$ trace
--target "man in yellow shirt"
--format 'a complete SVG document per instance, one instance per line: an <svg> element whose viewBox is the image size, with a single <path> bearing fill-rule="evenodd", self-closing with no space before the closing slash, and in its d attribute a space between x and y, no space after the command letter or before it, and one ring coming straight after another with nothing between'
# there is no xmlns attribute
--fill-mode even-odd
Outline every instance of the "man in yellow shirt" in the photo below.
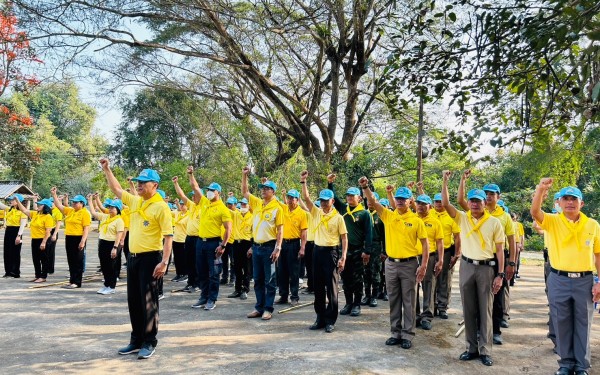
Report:
<svg viewBox="0 0 600 375"><path fill-rule="evenodd" d="M416 285L423 280L426 272L430 250L425 225L421 219L409 209L412 191L406 187L398 188L393 198L395 202L395 210L391 211L375 200L375 196L369 187L369 180L365 177L361 177L358 183L370 205L374 207L385 226L385 245L387 257L385 264L385 277L390 307L391 337L386 341L386 345L400 345L404 349L410 349L415 335L416 315ZM419 241L421 245L422 257L422 264L419 265L418 257L420 249L416 248ZM387 186L388 194L391 197L392 186Z"/></svg>
<svg viewBox="0 0 600 375"><path fill-rule="evenodd" d="M489 213L485 208L486 195L483 190L475 189L470 190L467 195L467 212L457 210L449 201L448 184L451 172L443 171L442 203L449 216L457 222L461 229L462 256L459 282L463 311L467 349L459 358L462 362L479 358L484 365L492 367L493 361L490 355L493 338L493 328L492 315L494 295L501 289L505 274L496 270L504 270L504 253L503 249L505 237L501 222ZM459 188L459 193L464 192L464 174L461 183L463 189ZM458 197L458 202L463 201L465 197Z"/></svg>
<svg viewBox="0 0 600 375"><path fill-rule="evenodd" d="M515 278L520 278L519 274L520 262L520 257L521 253L524 249L525 241L525 233L523 224L518 220L520 219L518 214L512 211L511 216L515 225L515 238L517 254L516 259L516 263Z"/></svg>
<svg viewBox="0 0 600 375"><path fill-rule="evenodd" d="M249 291L249 284L251 277L251 260L250 262L252 243L252 230L253 214L250 212L247 198L242 198L239 202L241 207L233 213L233 235L234 239L233 254L233 263L235 275L234 292L227 297L230 298L239 298L243 300L247 299L247 294Z"/></svg>
<svg viewBox="0 0 600 375"><path fill-rule="evenodd" d="M322 190L319 195L320 209L311 200L307 185L308 171L302 171L300 178L302 186L302 198L315 223L315 246L313 252L314 292L315 296L314 309L317 315L315 323L308 328L312 330L318 330L324 328L327 333L333 332L338 315L338 289L339 275L344 269L348 247L348 232L343 218L334 207L334 192L329 189ZM329 302L326 306L326 297ZM340 244L341 246L341 258L340 255Z"/></svg>
<svg viewBox="0 0 600 375"><path fill-rule="evenodd" d="M107 159L101 159L100 163L108 183L110 190L130 208L130 255L127 268L127 297L132 330L129 345L120 349L118 353L122 355L138 353L138 359L144 359L152 356L156 348L159 317L158 284L158 279L163 277L169 263L173 237L172 216L168 206L157 192L160 177L156 171L149 169L144 169L137 178L133 179L137 184L137 196L133 195L124 191L112 172Z"/></svg>
<svg viewBox="0 0 600 375"><path fill-rule="evenodd" d="M254 243L252 250L252 256L254 276L254 288L257 300L254 311L248 314L247 318L256 318L260 317L264 320L270 320L274 310L273 306L276 292L276 278L275 265L280 254L283 237L283 229L284 219L283 211L275 196L276 183L269 181L259 184L262 199L250 194L248 187L248 176L251 170L245 166L242 172L242 181L241 188L243 196L247 199L254 216L252 230Z"/></svg>
<svg viewBox="0 0 600 375"><path fill-rule="evenodd" d="M560 358L558 362L560 367L555 374L562 375L587 375L591 366L590 333L594 310L593 303L600 301L600 284L594 282L593 271L600 272L600 226L596 220L587 217L581 210L584 204L583 195L577 187L566 187L560 190L559 204L562 212L555 214L544 213L541 208L542 200L554 182L551 178L542 178L535 191L530 214L546 233L551 272L548 278L548 296L552 320L556 337L556 352Z"/></svg>

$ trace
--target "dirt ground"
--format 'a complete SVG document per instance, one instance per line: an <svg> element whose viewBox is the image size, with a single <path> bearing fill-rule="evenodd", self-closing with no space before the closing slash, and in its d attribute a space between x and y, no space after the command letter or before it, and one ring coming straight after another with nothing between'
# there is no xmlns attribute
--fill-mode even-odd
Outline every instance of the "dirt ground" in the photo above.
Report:
<svg viewBox="0 0 600 375"><path fill-rule="evenodd" d="M333 334L309 331L308 326L316 319L312 306L283 314L277 314L268 322L244 317L256 302L252 291L246 301L225 298L233 287L222 287L216 309L212 311L197 310L190 307L199 296L185 293L171 294L170 290L182 287L181 283L165 282L166 298L160 302L159 344L153 358L138 361L136 356L119 356L116 349L128 343L130 330L124 280L119 283L116 294L108 296L95 294L102 285L100 275L80 289L67 290L54 286L30 290L33 271L28 235L27 239L22 252L22 279L0 279L0 362L6 373L17 374L45 373L144 374L164 373L269 374L487 374L553 374L557 367L557 358L552 352L552 344L547 338L547 310L542 267L537 254L528 255L521 269L521 278L511 292L512 298L510 328L503 331L504 345L494 347L492 353L495 364L489 368L476 361L465 363L458 360L459 354L465 350L464 335L454 338L461 318L460 297L455 273L449 321L435 318L431 332L418 329L411 350L383 345L389 334L389 303L381 301L377 308L363 307L361 317L340 316ZM57 248L56 272L48 278L48 283L64 281L68 272L62 233ZM96 250L97 236L94 232L89 240L87 252L87 275L93 275L99 263ZM600 367L597 351L600 344L600 327L597 318L592 329L592 363ZM301 302L310 302L312 296L301 295Z"/></svg>

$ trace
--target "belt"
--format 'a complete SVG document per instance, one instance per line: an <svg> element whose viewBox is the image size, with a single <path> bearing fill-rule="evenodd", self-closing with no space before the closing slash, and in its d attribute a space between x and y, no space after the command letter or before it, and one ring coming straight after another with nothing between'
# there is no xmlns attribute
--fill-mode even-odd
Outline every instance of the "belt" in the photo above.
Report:
<svg viewBox="0 0 600 375"><path fill-rule="evenodd" d="M402 263L407 262L414 260L415 260L419 257L415 256L412 256L414 257L402 258L396 258L388 257L388 261L389 260L392 262Z"/></svg>
<svg viewBox="0 0 600 375"><path fill-rule="evenodd" d="M571 278L580 278L586 276L591 275L594 273L592 271L578 272L572 272L562 271L555 269L551 267L550 271L561 276L563 276Z"/></svg>
<svg viewBox="0 0 600 375"><path fill-rule="evenodd" d="M163 251L159 250L156 250L154 251L141 252L137 253L131 252L129 254L130 257L139 257L146 256L155 255Z"/></svg>
<svg viewBox="0 0 600 375"><path fill-rule="evenodd" d="M211 238L201 238L199 239L203 241L204 242L215 241L219 241L222 239L219 237L213 237Z"/></svg>
<svg viewBox="0 0 600 375"><path fill-rule="evenodd" d="M325 246L315 245L315 249L321 249L330 251L334 250L338 250L341 248L338 246Z"/></svg>
<svg viewBox="0 0 600 375"><path fill-rule="evenodd" d="M293 238L291 239L283 239L283 242L286 243L295 243L300 241L300 238Z"/></svg>
<svg viewBox="0 0 600 375"><path fill-rule="evenodd" d="M248 242L250 242L250 240L236 239L238 240L234 240L234 243L241 243L245 241Z"/></svg>
<svg viewBox="0 0 600 375"><path fill-rule="evenodd" d="M471 263L475 265L482 265L495 266L497 263L495 259L481 260L476 260L465 257L467 256L462 255L462 259L469 263Z"/></svg>
<svg viewBox="0 0 600 375"><path fill-rule="evenodd" d="M260 246L267 246L274 245L276 244L276 240L273 240L269 241L261 243L254 242L255 245Z"/></svg>

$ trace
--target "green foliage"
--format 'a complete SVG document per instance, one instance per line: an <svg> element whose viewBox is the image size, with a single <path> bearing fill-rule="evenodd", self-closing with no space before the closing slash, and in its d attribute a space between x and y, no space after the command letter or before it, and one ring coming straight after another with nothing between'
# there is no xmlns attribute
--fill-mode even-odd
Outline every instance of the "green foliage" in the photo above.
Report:
<svg viewBox="0 0 600 375"><path fill-rule="evenodd" d="M542 235L537 234L533 234L529 236L526 236L525 243L525 250L528 251L537 251L542 252L544 248L544 240Z"/></svg>

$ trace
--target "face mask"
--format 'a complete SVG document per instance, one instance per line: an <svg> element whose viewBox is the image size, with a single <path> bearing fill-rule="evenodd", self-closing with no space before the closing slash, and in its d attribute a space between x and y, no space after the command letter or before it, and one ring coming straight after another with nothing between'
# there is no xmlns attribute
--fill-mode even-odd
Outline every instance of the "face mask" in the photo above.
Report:
<svg viewBox="0 0 600 375"><path fill-rule="evenodd" d="M559 213L563 212L562 211L562 208L560 206L558 202L556 202L554 206L555 210Z"/></svg>
<svg viewBox="0 0 600 375"><path fill-rule="evenodd" d="M242 207L241 209L240 207L240 212L245 214L246 213L250 210L249 209L248 207Z"/></svg>
<svg viewBox="0 0 600 375"><path fill-rule="evenodd" d="M215 192L213 191L208 191L206 195L207 199L212 200L215 198Z"/></svg>

